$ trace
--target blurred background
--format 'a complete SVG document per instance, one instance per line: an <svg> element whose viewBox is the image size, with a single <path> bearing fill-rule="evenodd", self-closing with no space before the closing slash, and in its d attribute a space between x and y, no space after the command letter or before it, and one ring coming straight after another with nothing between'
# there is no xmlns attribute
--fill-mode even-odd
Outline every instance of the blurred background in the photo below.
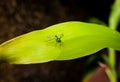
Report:
<svg viewBox="0 0 120 82"><path fill-rule="evenodd" d="M37 30L45 28L51 25L67 21L78 21L89 22L90 17L91 18L96 18L102 21L106 24L108 23L108 18L110 13L111 5L113 4L114 0L0 0L0 43L4 42L10 39L23 34L30 32L34 30ZM78 59L66 61L54 61L46 63L39 64L25 65L13 65L5 63L0 62L0 82L109 82L109 81L104 71L104 68L100 67L99 68L98 62L104 62L103 58L100 56L103 54L107 54L106 49L104 49L93 55L89 56ZM92 71L95 70L94 74L93 75L90 79L91 80L87 81L87 75L90 75L91 71ZM119 63L117 63L117 70L120 70ZM119 62L119 55L117 58L117 62Z"/></svg>

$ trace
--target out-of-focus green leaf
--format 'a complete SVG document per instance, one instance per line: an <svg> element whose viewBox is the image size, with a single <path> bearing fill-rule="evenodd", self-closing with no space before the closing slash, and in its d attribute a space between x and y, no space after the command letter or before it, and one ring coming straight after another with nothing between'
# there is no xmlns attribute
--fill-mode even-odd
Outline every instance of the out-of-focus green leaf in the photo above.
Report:
<svg viewBox="0 0 120 82"><path fill-rule="evenodd" d="M67 22L54 25L42 30L39 30L35 31L19 36L0 45L0 60L6 61L9 63L16 64L20 64L39 63L46 62L54 60L68 60L77 58L89 55L94 53L104 48L109 47L113 48L117 50L120 50L120 44L119 46L120 40L120 35L118 32L104 26L95 24L86 23L74 21L70 21L72 22Z"/></svg>
<svg viewBox="0 0 120 82"><path fill-rule="evenodd" d="M112 29L116 29L118 24L119 24L120 20L120 0L115 0L115 3L113 4L111 13L109 19L110 17L109 22L109 24Z"/></svg>

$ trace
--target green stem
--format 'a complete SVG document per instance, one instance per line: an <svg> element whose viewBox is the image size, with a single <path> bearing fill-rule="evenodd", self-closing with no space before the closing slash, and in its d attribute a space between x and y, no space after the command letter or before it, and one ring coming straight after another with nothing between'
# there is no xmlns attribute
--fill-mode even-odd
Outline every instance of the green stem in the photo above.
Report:
<svg viewBox="0 0 120 82"><path fill-rule="evenodd" d="M110 82L117 82L117 75L115 70L110 70L112 69L108 68L107 67L106 72L109 78Z"/></svg>
<svg viewBox="0 0 120 82"><path fill-rule="evenodd" d="M109 59L108 57L109 61L109 64L110 68L106 69L106 72L109 78L110 82L117 82L117 78L116 67L116 54L114 49L109 48L108 50L109 54ZM111 13L109 19L109 24L110 28L116 30L117 28L118 23L119 25L120 15L120 0L115 0L115 3L113 4Z"/></svg>
<svg viewBox="0 0 120 82"><path fill-rule="evenodd" d="M116 65L116 54L114 49L110 48L109 48L108 52L109 50L109 64L110 68L106 69L106 72L109 78L110 82L117 82L117 78L116 67L115 69Z"/></svg>
<svg viewBox="0 0 120 82"><path fill-rule="evenodd" d="M109 64L111 69L114 69L116 65L116 54L114 49L110 48L108 49L109 53Z"/></svg>

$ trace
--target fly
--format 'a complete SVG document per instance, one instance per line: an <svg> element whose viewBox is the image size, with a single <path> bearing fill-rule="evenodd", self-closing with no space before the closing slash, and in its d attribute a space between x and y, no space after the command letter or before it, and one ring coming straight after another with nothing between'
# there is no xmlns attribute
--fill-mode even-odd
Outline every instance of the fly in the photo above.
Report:
<svg viewBox="0 0 120 82"><path fill-rule="evenodd" d="M62 33L60 36L55 35L54 37L50 37L49 35L48 39L49 38L56 41L58 43L62 43L61 37L62 39L63 35Z"/></svg>
<svg viewBox="0 0 120 82"><path fill-rule="evenodd" d="M54 38L56 42L61 43L62 42L61 37L62 39L62 36L58 37L56 34Z"/></svg>

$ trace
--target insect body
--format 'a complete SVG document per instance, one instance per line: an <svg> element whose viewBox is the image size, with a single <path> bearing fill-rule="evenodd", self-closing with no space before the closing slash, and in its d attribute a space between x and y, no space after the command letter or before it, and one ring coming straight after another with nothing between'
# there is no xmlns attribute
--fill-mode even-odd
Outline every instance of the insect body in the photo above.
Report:
<svg viewBox="0 0 120 82"><path fill-rule="evenodd" d="M52 39L50 40L54 40L58 43L62 43L61 37L62 39L63 35L62 33L60 36L56 35L52 37L49 36L48 38Z"/></svg>
<svg viewBox="0 0 120 82"><path fill-rule="evenodd" d="M49 40L49 45L54 46L60 48L64 47L63 46L63 41L62 40L63 34L58 35L48 36Z"/></svg>
<svg viewBox="0 0 120 82"><path fill-rule="evenodd" d="M61 35L59 38L56 34L54 38L56 41L57 42L59 43L62 42L61 39Z"/></svg>

